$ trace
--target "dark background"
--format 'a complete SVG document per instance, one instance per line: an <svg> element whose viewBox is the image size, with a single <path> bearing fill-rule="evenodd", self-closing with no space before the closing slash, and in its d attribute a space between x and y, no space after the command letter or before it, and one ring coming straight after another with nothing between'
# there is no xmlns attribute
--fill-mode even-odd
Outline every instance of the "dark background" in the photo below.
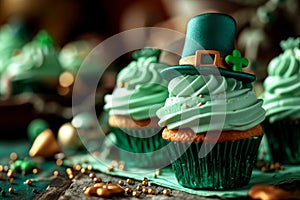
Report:
<svg viewBox="0 0 300 200"><path fill-rule="evenodd" d="M188 0L71 0L0 0L0 25L4 25L12 19L16 18L23 21L27 25L31 39L42 29L47 30L53 38L58 48L62 48L67 44L73 41L80 40L92 41L96 44L120 32L140 27L163 27L185 33L188 20L195 15L207 12L222 12L233 16L237 22L236 47L250 60L250 66L246 69L257 76L257 88L255 88L258 94L262 91L261 85L267 74L267 66L270 60L282 52L279 43L289 37L298 37L300 32L299 14L300 4L298 0ZM4 101L0 100L0 115L2 132L16 132L24 136L28 123L33 119L40 117L44 118L52 125L54 132L65 122L72 119L65 118L59 113L37 113L34 109L32 102L19 102L12 98ZM116 60L109 69L114 73L108 73L105 77L105 86L100 88L99 99L96 110L101 114L103 106L103 96L113 90L116 74L132 60L131 52ZM55 100L62 107L71 105L71 98L57 96ZM168 59L170 65L177 64L179 57ZM164 42L159 35L151 39L157 42ZM2 134L1 138L10 137L15 138L16 135ZM260 37L254 36L258 32ZM62 111L59 106L58 110Z"/></svg>
<svg viewBox="0 0 300 200"><path fill-rule="evenodd" d="M28 24L32 37L41 29L47 30L55 40L56 44L60 47L62 47L69 42L80 39L88 39L100 42L105 39L113 35L132 28L154 26L169 28L175 30L185 33L186 23L193 16L201 13L213 11L222 12L232 15L237 20L237 48L244 52L255 51L255 53L251 53L250 59L262 70L257 70L259 79L265 78L266 66L271 58L278 54L281 50L279 46L280 41L289 37L295 37L299 36L300 30L300 26L298 22L300 6L298 0L256 0L252 1L234 0L173 0L110 0L108 1L98 0L0 0L0 24L2 25L8 22L12 17L18 17ZM246 37L241 38L241 34L247 30L261 30L266 36L266 41L260 41L257 50L250 46L244 43L250 42L254 38Z"/></svg>

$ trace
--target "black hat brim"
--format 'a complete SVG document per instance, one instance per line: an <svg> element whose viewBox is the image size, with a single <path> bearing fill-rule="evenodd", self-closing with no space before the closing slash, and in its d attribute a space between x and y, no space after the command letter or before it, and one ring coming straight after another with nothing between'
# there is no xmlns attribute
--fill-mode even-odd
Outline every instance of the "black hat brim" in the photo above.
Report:
<svg viewBox="0 0 300 200"><path fill-rule="evenodd" d="M165 69L160 72L163 78L169 81L174 78L180 75L210 75L223 76L236 79L247 83L253 82L256 80L256 76L248 73L233 71L215 67L200 66L186 65L177 65Z"/></svg>

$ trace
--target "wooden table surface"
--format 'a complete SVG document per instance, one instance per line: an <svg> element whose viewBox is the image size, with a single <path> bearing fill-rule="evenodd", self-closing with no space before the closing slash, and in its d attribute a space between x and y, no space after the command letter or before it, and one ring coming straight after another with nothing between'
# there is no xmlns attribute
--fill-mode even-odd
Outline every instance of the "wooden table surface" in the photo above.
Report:
<svg viewBox="0 0 300 200"><path fill-rule="evenodd" d="M90 177L90 173L94 173L96 177L99 177L103 183L109 183L118 184L120 180L124 180L125 184L122 188L130 187L135 190L138 185L142 184L142 180L131 180L134 182L131 185L126 183L126 180L122 177L111 176L94 170L88 171L83 173L79 170L72 169L74 177L70 179L66 171L69 166L58 166L55 159L45 160L38 160L34 160L37 164L39 171L37 174L27 173L28 174L16 173L14 180L10 183L5 171L0 172L0 199L15 199L30 200L34 199L43 200L84 200L107 199L107 198L84 194L83 187L95 184L94 180ZM155 185L143 186L143 188L151 188L155 190L155 194L154 195L141 192L139 199L189 199L212 200L226 199L227 198L211 197L202 197L175 190ZM22 141L0 141L0 166L9 166L10 156L10 152L15 152L20 156L18 157L26 159L28 153L28 146L26 142ZM300 179L292 183L286 184L282 184L282 188L289 190L300 190ZM118 196L113 196L108 199L138 199L130 194L125 193L124 195ZM167 189L171 192L169 196L163 195L162 190ZM8 187L12 187L16 190L12 194L8 192ZM32 185L24 184L29 178L33 181ZM245 197L243 198L235 198L238 199L252 199L249 197ZM57 176L54 175L54 170L59 172Z"/></svg>

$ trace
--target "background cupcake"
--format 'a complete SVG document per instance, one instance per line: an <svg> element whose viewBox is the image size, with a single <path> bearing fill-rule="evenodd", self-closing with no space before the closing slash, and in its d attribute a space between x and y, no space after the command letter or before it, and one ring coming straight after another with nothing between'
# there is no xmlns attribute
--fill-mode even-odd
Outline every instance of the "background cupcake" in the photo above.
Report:
<svg viewBox="0 0 300 200"><path fill-rule="evenodd" d="M134 52L133 55L134 60L119 73L117 77L117 85L112 94L105 96L105 104L104 109L109 112L109 124L116 137L116 144L121 150L121 159L125 161L127 166L146 167L154 167L161 164L162 155L154 152L164 146L161 136L161 132L162 128L158 126L158 119L156 115L157 110L164 105L164 101L168 96L167 83L160 75L160 71L169 66L159 62L160 50L148 48L144 48L144 49ZM131 154L127 152L133 152Z"/></svg>
<svg viewBox="0 0 300 200"><path fill-rule="evenodd" d="M272 59L268 66L268 76L264 81L264 88L265 90L261 97L264 101L263 107L266 109L266 119L263 124L273 161L278 161L287 164L293 164L300 163L300 48L300 38L290 38L280 43L280 44L284 52Z"/></svg>
<svg viewBox="0 0 300 200"><path fill-rule="evenodd" d="M258 149L262 136L262 129L259 124L264 120L265 112L262 107L262 100L258 100L253 90L251 82L255 81L255 76L242 72L242 68L248 64L247 59L243 58L238 50L234 50L234 37L236 24L233 18L227 15L218 13L208 13L193 17L189 22L187 28L187 35L180 64L161 71L162 76L169 81L169 96L166 100L164 107L158 110L157 114L160 119L159 123L164 129L162 136L166 141L171 141L168 146L173 168L178 181L182 186L198 189L229 189L244 186L249 182L256 159Z"/></svg>
<svg viewBox="0 0 300 200"><path fill-rule="evenodd" d="M57 93L58 78L61 72L62 72L62 68L58 60L58 52L55 46L55 44L51 36L45 31L41 30L33 39L33 40L28 43L16 54L12 57L10 63L7 68L4 75L3 75L7 81L5 84L7 89L3 89L3 93L7 95L14 95L26 92L32 93L47 94L52 94L56 95Z"/></svg>

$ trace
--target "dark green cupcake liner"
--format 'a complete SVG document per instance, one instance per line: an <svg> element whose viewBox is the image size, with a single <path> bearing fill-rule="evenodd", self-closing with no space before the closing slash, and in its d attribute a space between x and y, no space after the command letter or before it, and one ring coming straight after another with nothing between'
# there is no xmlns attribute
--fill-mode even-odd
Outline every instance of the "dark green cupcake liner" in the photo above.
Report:
<svg viewBox="0 0 300 200"><path fill-rule="evenodd" d="M293 120L295 121L280 121L271 123L266 119L262 124L269 146L270 151L271 155L273 161L279 162L283 164L300 164L300 121Z"/></svg>
<svg viewBox="0 0 300 200"><path fill-rule="evenodd" d="M255 164L259 146L262 138L262 136L246 139L227 142L219 143L214 146L211 144L207 144L202 142L189 144L185 143L170 143L173 145L168 145L169 155L172 160L173 157L172 166L179 184L185 187L196 189L206 189L221 190L237 188L248 184L251 177L253 168ZM203 151L199 152L203 144ZM200 155L207 155L205 156L199 156Z"/></svg>
<svg viewBox="0 0 300 200"><path fill-rule="evenodd" d="M149 128L133 129L126 129L122 128L111 127L111 131L116 136L116 140L115 145L120 149L119 154L120 159L126 163L126 166L133 167L153 168L162 167L166 166L168 161L165 156L159 152L165 145L165 141L162 138L162 128L160 127Z"/></svg>

